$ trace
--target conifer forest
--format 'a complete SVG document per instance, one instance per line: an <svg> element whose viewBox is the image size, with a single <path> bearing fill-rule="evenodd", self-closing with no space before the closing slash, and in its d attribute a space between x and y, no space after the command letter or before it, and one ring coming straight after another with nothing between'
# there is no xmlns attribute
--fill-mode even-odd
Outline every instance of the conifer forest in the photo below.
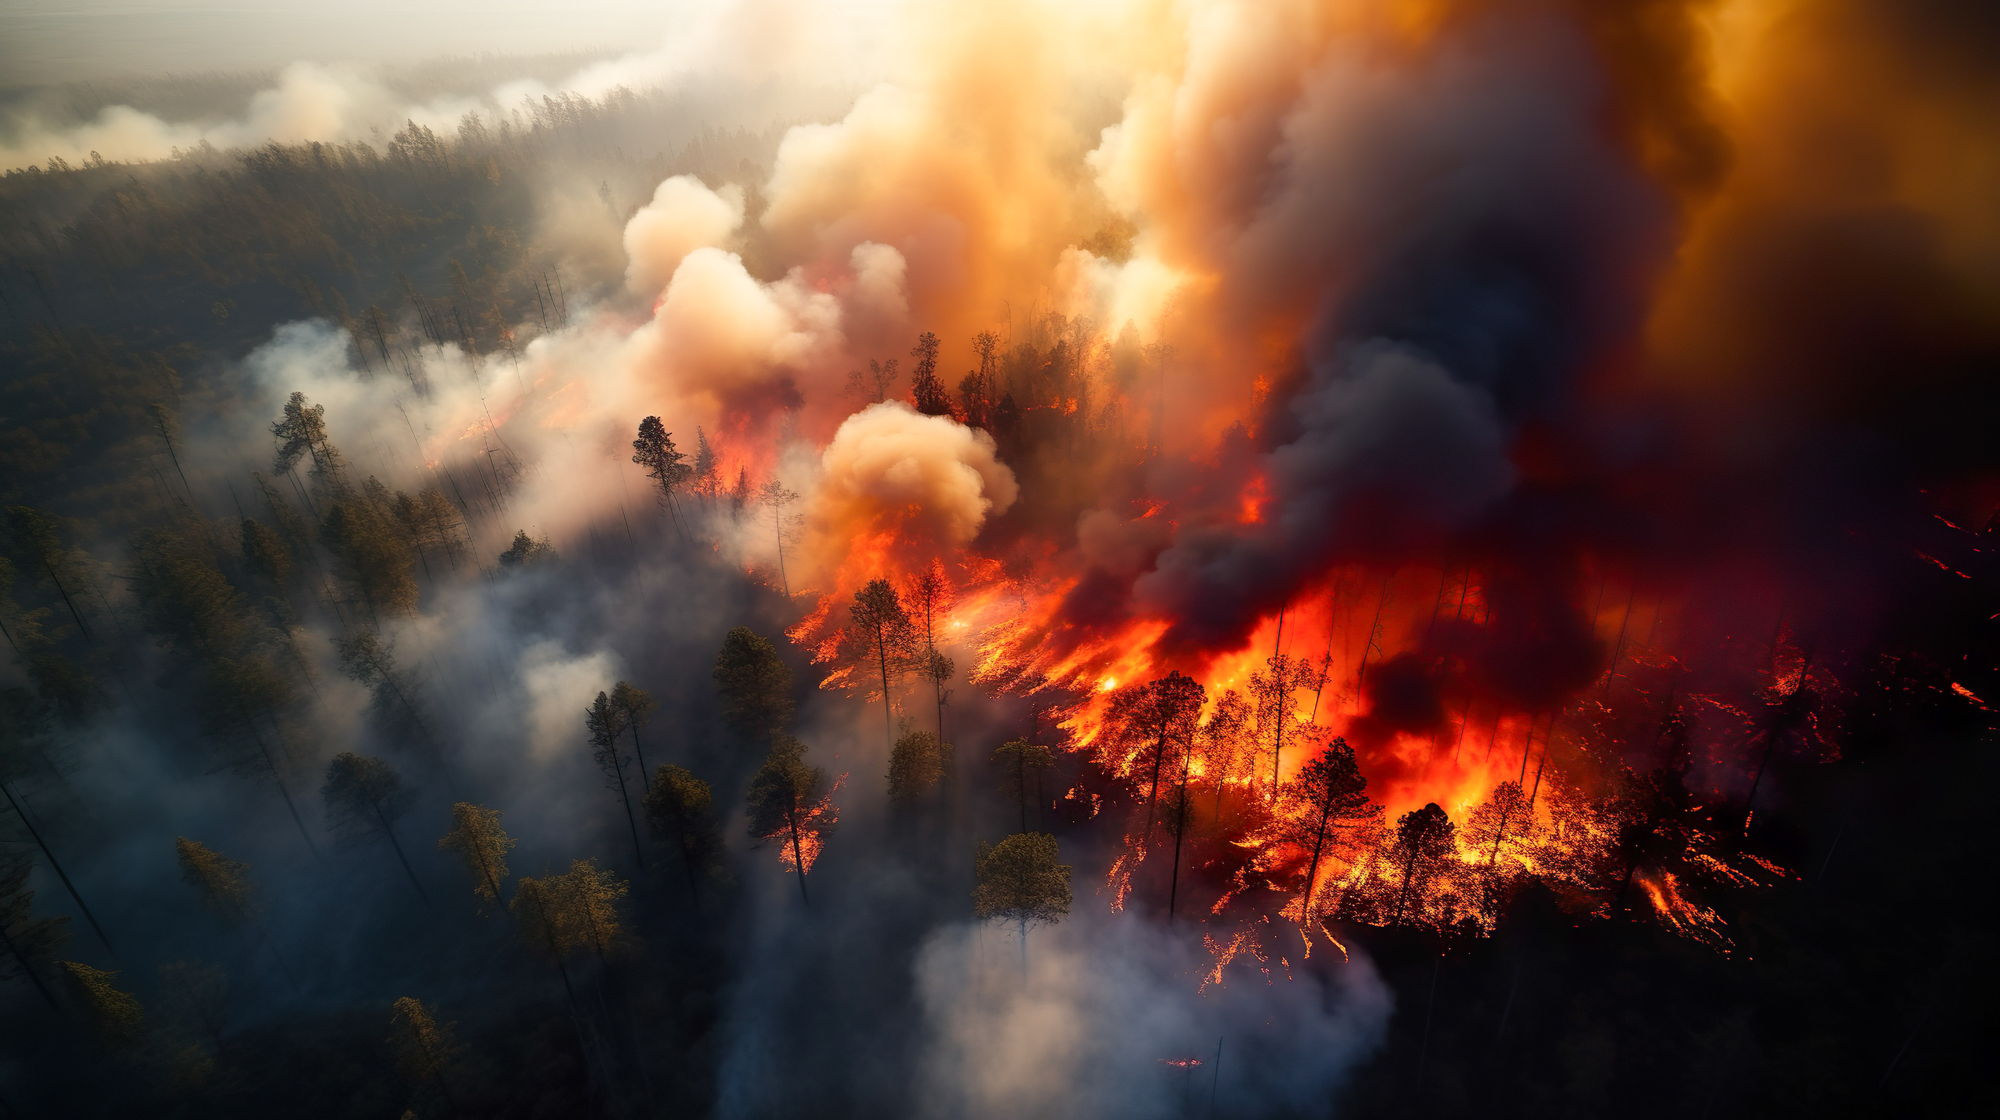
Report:
<svg viewBox="0 0 2000 1120"><path fill-rule="evenodd" d="M306 58L297 37L378 11L247 6L230 32L164 5L151 55L95 0L65 14L0 14L0 442L0 1118L1214 1120L1988 1115L1998 1102L1986 835L2000 766L2000 19L1953 0L966 0L709 0L540 12L446 0L364 58L346 31Z"/></svg>

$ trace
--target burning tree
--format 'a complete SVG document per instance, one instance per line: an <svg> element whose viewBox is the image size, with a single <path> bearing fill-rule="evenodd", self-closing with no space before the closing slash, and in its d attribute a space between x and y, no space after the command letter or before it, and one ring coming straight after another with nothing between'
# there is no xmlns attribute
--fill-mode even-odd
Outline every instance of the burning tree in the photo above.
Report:
<svg viewBox="0 0 2000 1120"><path fill-rule="evenodd" d="M949 390L937 373L938 357L941 343L937 335L929 331L922 333L910 353L916 360L911 383L911 402L919 413L956 419L956 412Z"/></svg>
<svg viewBox="0 0 2000 1120"><path fill-rule="evenodd" d="M749 832L758 841L780 840L781 861L795 868L803 900L809 904L805 878L823 846L824 836L837 822L823 769L805 764L806 745L792 735L775 734L767 760L753 777L748 790Z"/></svg>
<svg viewBox="0 0 2000 1120"><path fill-rule="evenodd" d="M942 652L940 629L955 597L955 591L940 560L934 559L908 586L905 596L913 630L921 639L923 650L916 655L916 670L919 676L933 685L937 724L936 736L941 743L946 739L942 714L950 692L944 686L956 669L952 659Z"/></svg>
<svg viewBox="0 0 2000 1120"><path fill-rule="evenodd" d="M879 680L880 694L885 707L885 724L889 745L893 748L895 738L893 681L909 670L916 655L917 636L909 614L893 584L880 578L872 580L854 594L849 621L822 650L821 659L837 664L821 687L847 686L862 692L865 700L876 685L857 683L857 674L864 680Z"/></svg>
<svg viewBox="0 0 2000 1120"><path fill-rule="evenodd" d="M1537 831L1534 815L1526 794L1518 781L1509 780L1499 783L1485 801L1476 806L1468 818L1462 839L1489 870L1500 871L1499 860L1504 844L1509 855L1509 868L1527 866L1526 853L1534 841Z"/></svg>
<svg viewBox="0 0 2000 1120"><path fill-rule="evenodd" d="M1253 748L1258 756L1268 751L1271 760L1270 787L1274 792L1282 780L1282 759L1286 749L1300 740L1312 738L1319 730L1313 725L1296 717L1296 693L1317 687L1318 669L1309 661L1278 653L1266 661L1266 669L1251 676L1248 687L1255 702L1257 731Z"/></svg>
<svg viewBox="0 0 2000 1120"><path fill-rule="evenodd" d="M1420 809L1403 815L1398 820L1394 841L1389 854L1401 871L1401 885L1392 921L1401 921L1413 891L1422 903L1427 887L1455 854L1454 834L1455 828L1447 813L1434 802Z"/></svg>
<svg viewBox="0 0 2000 1120"><path fill-rule="evenodd" d="M1176 671L1163 678L1124 690L1113 698L1099 736L1096 753L1101 766L1123 778L1145 773L1147 784L1147 815L1145 827L1137 836L1142 846L1152 831L1162 771L1170 774L1193 744L1199 718L1206 701L1206 691L1200 683Z"/></svg>
<svg viewBox="0 0 2000 1120"><path fill-rule="evenodd" d="M1336 737L1305 765L1293 779L1279 788L1268 838L1306 853L1306 868L1298 905L1300 926L1310 927L1316 915L1323 912L1315 893L1324 881L1319 877L1324 861L1336 858L1351 860L1362 837L1378 831L1383 809L1370 801L1366 793L1367 780L1360 772L1353 752L1344 739Z"/></svg>

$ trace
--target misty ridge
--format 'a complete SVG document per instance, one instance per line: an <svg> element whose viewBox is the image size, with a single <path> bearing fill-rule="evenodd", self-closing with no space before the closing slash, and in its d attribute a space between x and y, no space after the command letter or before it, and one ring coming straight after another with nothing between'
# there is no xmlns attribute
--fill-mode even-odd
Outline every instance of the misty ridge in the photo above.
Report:
<svg viewBox="0 0 2000 1120"><path fill-rule="evenodd" d="M25 1116L1262 1118L1266 1116L1952 1114L1990 1092L1976 851L2000 693L1991 259L1951 137L1979 152L1990 80L1956 43L1991 34L1947 11L1807 3L1790 23L1684 5L1456 3L1421 12L1346 4L828 5L756 0L692 6L663 45L105 78L0 93L0 1113Z"/></svg>

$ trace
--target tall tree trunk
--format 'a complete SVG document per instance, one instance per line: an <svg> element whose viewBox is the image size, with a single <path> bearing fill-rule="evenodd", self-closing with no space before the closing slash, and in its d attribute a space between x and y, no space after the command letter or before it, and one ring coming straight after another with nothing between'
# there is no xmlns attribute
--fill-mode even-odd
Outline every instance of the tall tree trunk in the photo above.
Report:
<svg viewBox="0 0 2000 1120"><path fill-rule="evenodd" d="M878 660L884 696L885 714L885 724L889 746L893 752L895 738L893 713L886 659L886 635L879 625L877 633Z"/></svg>
<svg viewBox="0 0 2000 1120"><path fill-rule="evenodd" d="M795 793L787 810L788 825L790 830L794 852L794 862L803 903L809 907L810 903L807 891L805 873L803 865L801 841L797 818L797 797Z"/></svg>
<svg viewBox="0 0 2000 1120"><path fill-rule="evenodd" d="M105 948L116 958L116 952L91 911L13 793L4 782L0 782L0 794L4 794L11 808L27 829L32 839L45 857Z"/></svg>
<svg viewBox="0 0 2000 1120"><path fill-rule="evenodd" d="M378 803L371 802L371 806L374 810L383 829L385 837L389 840L395 853L415 891L426 905L430 904L428 897L407 859L393 828Z"/></svg>
<svg viewBox="0 0 2000 1120"><path fill-rule="evenodd" d="M22 971L29 976L35 986L52 1008L60 1011L60 1006L40 975L8 934L4 922L0 922L0 941L4 941L6 947Z"/></svg>
<svg viewBox="0 0 2000 1120"><path fill-rule="evenodd" d="M642 866L644 862L643 852L636 824L636 818L632 809L627 784L623 776L622 762L615 758L615 743L612 747L612 762L622 803L628 816L628 822L635 853L635 858Z"/></svg>
<svg viewBox="0 0 2000 1120"><path fill-rule="evenodd" d="M642 785L642 792L650 792L650 784L648 768L643 755L643 748L640 741L638 726L636 721L631 721L631 729L635 745L635 753L641 769Z"/></svg>
<svg viewBox="0 0 2000 1120"><path fill-rule="evenodd" d="M1302 930L1308 927L1313 889L1316 878L1317 865L1320 861L1329 824L1330 810L1331 806L1329 802L1322 805L1322 817L1317 832L1301 907L1301 924Z"/></svg>

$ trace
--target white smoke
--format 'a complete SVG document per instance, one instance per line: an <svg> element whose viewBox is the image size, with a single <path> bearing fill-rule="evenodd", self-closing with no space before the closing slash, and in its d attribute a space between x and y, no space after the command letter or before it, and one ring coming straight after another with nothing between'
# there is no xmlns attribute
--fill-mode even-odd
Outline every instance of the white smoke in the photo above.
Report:
<svg viewBox="0 0 2000 1120"><path fill-rule="evenodd" d="M1212 962L1188 940L1134 918L1085 909L1060 924L1031 931L1024 947L1017 930L997 925L952 925L933 932L914 964L929 1044L922 1060L924 1115L957 1115L972 1120L1094 1120L1191 1115L1253 1117L1325 1114L1342 1083L1378 1044L1394 999L1364 957L1333 967L1330 980L1303 969L1290 978L1275 970L1269 979L1242 965L1220 985L1201 990L1201 975ZM1199 1066L1168 1065L1193 1058Z"/></svg>

